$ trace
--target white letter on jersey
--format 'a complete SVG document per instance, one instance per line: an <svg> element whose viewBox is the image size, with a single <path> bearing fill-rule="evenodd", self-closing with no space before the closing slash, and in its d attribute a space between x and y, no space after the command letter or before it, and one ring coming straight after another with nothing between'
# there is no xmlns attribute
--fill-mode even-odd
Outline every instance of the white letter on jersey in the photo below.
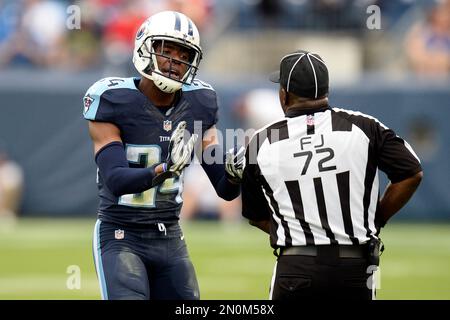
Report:
<svg viewBox="0 0 450 320"><path fill-rule="evenodd" d="M77 265L71 265L67 267L66 273L71 275L67 278L66 285L66 287L70 290L72 290L77 289L77 290L81 289L81 271L79 266Z"/></svg>
<svg viewBox="0 0 450 320"><path fill-rule="evenodd" d="M67 7L66 13L69 15L66 20L66 27L70 30L79 29L77 30L81 29L81 10L79 6L76 5L72 5Z"/></svg>

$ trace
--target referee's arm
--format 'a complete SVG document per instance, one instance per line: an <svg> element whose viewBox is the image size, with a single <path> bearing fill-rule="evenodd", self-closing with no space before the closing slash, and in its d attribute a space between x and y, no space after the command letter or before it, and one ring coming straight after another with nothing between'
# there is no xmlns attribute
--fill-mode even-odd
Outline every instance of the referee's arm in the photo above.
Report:
<svg viewBox="0 0 450 320"><path fill-rule="evenodd" d="M414 193L422 180L423 174L422 168L419 159L407 142L395 134L393 130L382 127L378 125L379 140L378 159L380 169L387 174L390 182L387 186L385 191L378 204L375 221L378 227L383 227L389 219L405 205Z"/></svg>
<svg viewBox="0 0 450 320"><path fill-rule="evenodd" d="M244 170L241 187L242 193L242 215L249 220L249 224L256 227L269 234L270 234L270 218L272 214L266 199L263 193L262 187L258 180L258 170L257 165L251 164L247 164Z"/></svg>
<svg viewBox="0 0 450 320"><path fill-rule="evenodd" d="M379 223L379 226L383 227L389 219L405 205L414 193L419 185L422 179L423 175L423 171L420 171L412 176L403 180L399 182L393 183L390 182L386 188L385 192L380 200L376 215Z"/></svg>

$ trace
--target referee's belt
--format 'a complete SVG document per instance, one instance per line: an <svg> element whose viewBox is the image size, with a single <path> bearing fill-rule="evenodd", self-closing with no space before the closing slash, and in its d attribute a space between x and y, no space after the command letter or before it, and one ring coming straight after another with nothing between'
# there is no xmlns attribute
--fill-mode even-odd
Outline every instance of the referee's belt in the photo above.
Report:
<svg viewBox="0 0 450 320"><path fill-rule="evenodd" d="M368 257L368 247L365 245L322 245L320 246L302 246L284 247L280 248L280 255L290 255L313 256L313 257L320 256L326 256L324 255L336 256L340 258L364 258Z"/></svg>

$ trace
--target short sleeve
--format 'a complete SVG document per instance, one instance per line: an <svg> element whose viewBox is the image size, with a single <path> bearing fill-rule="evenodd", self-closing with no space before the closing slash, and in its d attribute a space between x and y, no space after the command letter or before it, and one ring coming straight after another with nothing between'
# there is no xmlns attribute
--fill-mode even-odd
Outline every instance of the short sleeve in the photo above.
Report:
<svg viewBox="0 0 450 320"><path fill-rule="evenodd" d="M205 106L205 114L203 130L205 131L212 127L213 126L218 122L218 104L216 92L213 90L203 90L204 100L206 102L207 102Z"/></svg>
<svg viewBox="0 0 450 320"><path fill-rule="evenodd" d="M123 92L129 92L129 90L136 90L133 78L127 78L109 77L100 80L93 84L87 91L83 98L83 115L86 120L109 122L114 122L115 114L115 105L122 102L127 99L127 95ZM124 91L119 89L126 89Z"/></svg>
<svg viewBox="0 0 450 320"><path fill-rule="evenodd" d="M108 90L108 82L105 78L93 84L86 92L83 98L83 115L86 120L101 121L111 122L114 118L114 109L112 104L107 100L105 100Z"/></svg>
<svg viewBox="0 0 450 320"><path fill-rule="evenodd" d="M257 180L251 172L255 169L251 167L247 167L244 171L242 183L242 214L246 219L257 221L266 220L270 219L271 214L271 210L265 197L262 188L262 186Z"/></svg>
<svg viewBox="0 0 450 320"><path fill-rule="evenodd" d="M333 113L337 116L333 119L347 121L361 129L370 141L370 151L369 155L376 164L378 168L386 174L391 182L398 182L410 177L422 170L419 159L409 144L404 140L395 134L393 130L387 127L377 119L371 116L358 112L337 108L333 108ZM352 130L349 126L347 130Z"/></svg>
<svg viewBox="0 0 450 320"><path fill-rule="evenodd" d="M196 79L189 85L184 85L182 88L183 93L188 101L190 101L194 111L196 120L202 121L202 129L203 133L204 133L218 122L218 101L217 97L216 92L213 87L209 84L205 82L198 79Z"/></svg>
<svg viewBox="0 0 450 320"><path fill-rule="evenodd" d="M419 159L409 144L403 139L396 135L394 131L383 126L377 123L378 138L379 140L377 144L378 148L377 152L378 154L378 165L381 171L385 172L389 179L393 183L401 181L414 175L422 170L421 164Z"/></svg>
<svg viewBox="0 0 450 320"><path fill-rule="evenodd" d="M260 138L260 134L255 134L247 146L245 159L246 163L241 184L242 200L242 215L247 219L256 221L267 220L272 216L272 211L264 194L263 187L263 177L257 162L258 147Z"/></svg>

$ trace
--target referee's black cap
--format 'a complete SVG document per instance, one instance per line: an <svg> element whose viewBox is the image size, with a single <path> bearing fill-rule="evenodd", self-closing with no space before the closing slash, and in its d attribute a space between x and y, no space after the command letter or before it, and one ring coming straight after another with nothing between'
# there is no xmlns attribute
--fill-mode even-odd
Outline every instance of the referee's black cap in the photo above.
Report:
<svg viewBox="0 0 450 320"><path fill-rule="evenodd" d="M280 70L271 74L269 79L273 82L281 84L286 90L300 97L311 98L315 99L325 96L329 90L329 78L327 66L320 56L314 53L302 50L286 55L281 59L280 66Z"/></svg>

